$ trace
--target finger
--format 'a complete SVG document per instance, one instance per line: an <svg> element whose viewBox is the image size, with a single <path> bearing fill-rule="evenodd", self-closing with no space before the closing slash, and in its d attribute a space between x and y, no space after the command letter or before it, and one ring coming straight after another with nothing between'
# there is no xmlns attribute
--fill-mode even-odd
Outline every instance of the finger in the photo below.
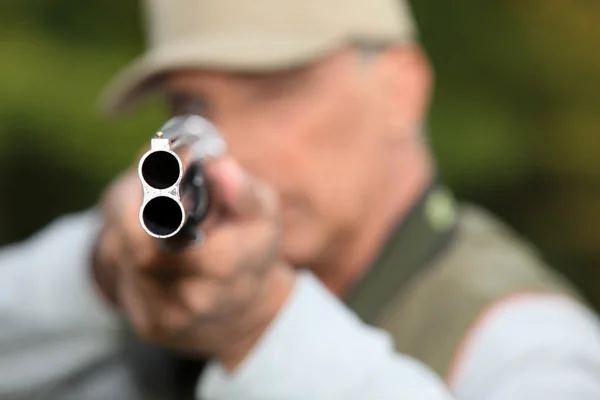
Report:
<svg viewBox="0 0 600 400"><path fill-rule="evenodd" d="M122 295L128 316L132 321L138 334L148 341L161 341L167 339L172 334L185 328L191 319L191 315L187 309L182 306L177 293L173 291L174 287L171 282L167 283L153 279L142 274L138 274L134 271L129 271L129 275L126 279L122 288Z"/></svg>
<svg viewBox="0 0 600 400"><path fill-rule="evenodd" d="M220 309L220 304L224 302L223 297L227 295L223 290L223 286L220 282L210 279L184 279L177 282L177 291L182 303L188 311L189 315L193 315L195 320L205 318L209 315L214 315L216 310Z"/></svg>
<svg viewBox="0 0 600 400"><path fill-rule="evenodd" d="M153 238L146 234L141 225L139 219L139 213L142 202L142 190L141 183L135 173L128 173L120 182L109 202L108 211L111 216L111 223L119 233L119 236L122 241L121 246L127 254L129 263L137 268L145 268L149 267L157 256L158 251Z"/></svg>
<svg viewBox="0 0 600 400"><path fill-rule="evenodd" d="M224 207L233 215L239 218L248 219L259 217L273 217L277 215L278 209L277 198L274 192L267 186L242 169L236 161L231 158L221 158L207 164L206 169L207 175L213 184L214 188L218 191L218 196Z"/></svg>
<svg viewBox="0 0 600 400"><path fill-rule="evenodd" d="M234 280L241 274L250 273L255 274L270 264L270 260L274 259L280 250L280 233L278 226L264 220L259 220L241 224L224 224L213 232L201 246L187 250L182 254L180 264L189 270L196 269L196 273L208 279L215 279L221 281Z"/></svg>

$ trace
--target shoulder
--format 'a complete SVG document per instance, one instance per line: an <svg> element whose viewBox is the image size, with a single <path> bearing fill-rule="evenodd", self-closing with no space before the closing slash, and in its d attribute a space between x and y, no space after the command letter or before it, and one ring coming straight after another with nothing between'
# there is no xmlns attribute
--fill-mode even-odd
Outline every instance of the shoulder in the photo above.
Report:
<svg viewBox="0 0 600 400"><path fill-rule="evenodd" d="M470 317L463 319L464 334L458 343L447 371L446 380L452 385L467 385L471 382L483 382L491 376L497 381L502 373L514 373L525 368L535 369L537 363L559 370L563 368L573 369L573 363L595 364L596 371L600 374L600 321L571 284L546 264L538 251L515 231L488 212L476 206L466 205L463 210L461 223L462 237L456 245L461 256L449 261L446 271L448 290L464 300L450 312L456 315L463 313L472 304Z"/></svg>
<svg viewBox="0 0 600 400"><path fill-rule="evenodd" d="M398 349L431 364L440 375L446 376L466 335L477 321L498 303L514 296L529 294L534 295L561 295L579 298L577 292L564 279L547 267L536 250L509 227L481 208L468 205L462 207L456 235L451 244L424 273L414 278L410 285L385 306L378 321L379 325L390 332L396 340Z"/></svg>
<svg viewBox="0 0 600 400"><path fill-rule="evenodd" d="M547 265L536 249L516 232L491 214L483 209L473 205L462 205L461 212L454 239L430 266L407 287L406 293L398 298L404 304L418 303L437 315L437 310L444 310L445 313L466 315L467 309L474 317L498 299L517 293L561 293L578 297L577 291L566 280Z"/></svg>
<svg viewBox="0 0 600 400"><path fill-rule="evenodd" d="M600 372L600 322L592 311L577 301L566 296L554 294L524 294L508 296L496 301L484 312L470 328L461 345L450 369L448 381L457 393L472 393L486 385L519 377L523 381L525 373L534 374L538 372L547 378L580 371L584 376L586 369L594 375ZM589 378L596 382L597 376Z"/></svg>
<svg viewBox="0 0 600 400"><path fill-rule="evenodd" d="M452 291L484 301L493 301L497 298L514 292L533 291L547 291L567 293L577 296L576 291L567 280L547 265L539 251L516 231L489 212L475 205L462 204L457 237L444 257L438 261L438 265L433 268L438 271L431 274L432 280Z"/></svg>

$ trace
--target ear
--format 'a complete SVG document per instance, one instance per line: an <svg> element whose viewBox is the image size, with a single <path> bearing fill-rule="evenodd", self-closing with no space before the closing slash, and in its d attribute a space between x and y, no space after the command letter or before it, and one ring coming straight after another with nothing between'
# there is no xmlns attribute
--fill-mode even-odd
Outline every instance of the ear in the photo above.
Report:
<svg viewBox="0 0 600 400"><path fill-rule="evenodd" d="M394 141L401 141L418 137L428 109L433 83L433 73L427 58L422 50L416 46L408 46L404 47L392 47L384 51L378 59L378 70L382 106L384 107L383 113L390 137Z"/></svg>

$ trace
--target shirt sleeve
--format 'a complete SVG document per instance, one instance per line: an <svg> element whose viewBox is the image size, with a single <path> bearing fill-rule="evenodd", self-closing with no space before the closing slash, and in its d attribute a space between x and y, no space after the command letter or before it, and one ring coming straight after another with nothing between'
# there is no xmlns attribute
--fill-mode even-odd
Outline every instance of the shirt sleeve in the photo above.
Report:
<svg viewBox="0 0 600 400"><path fill-rule="evenodd" d="M419 363L395 352L393 342L387 334L364 324L336 298L311 273L301 273L289 300L253 352L233 375L229 375L219 363L209 364L202 377L197 390L197 398L204 400L223 400L228 399L247 400L304 400L308 399L349 400L379 399L448 400L450 396L439 378Z"/></svg>
<svg viewBox="0 0 600 400"><path fill-rule="evenodd" d="M600 399L600 323L592 312L570 298L547 295L531 295L504 302L493 308L483 319L468 340L451 386L460 400L529 400L533 399L556 400L585 400Z"/></svg>
<svg viewBox="0 0 600 400"><path fill-rule="evenodd" d="M92 246L98 233L101 221L94 210L59 219L26 241L0 249L0 372L0 398L12 398L39 391L48 386L116 351L122 326L120 318L102 299L92 282L90 263Z"/></svg>

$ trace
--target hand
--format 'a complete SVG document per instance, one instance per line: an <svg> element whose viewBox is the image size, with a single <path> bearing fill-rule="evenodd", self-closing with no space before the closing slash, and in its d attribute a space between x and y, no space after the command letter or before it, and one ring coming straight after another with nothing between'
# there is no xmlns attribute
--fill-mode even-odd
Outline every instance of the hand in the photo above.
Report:
<svg viewBox="0 0 600 400"><path fill-rule="evenodd" d="M109 188L103 202L105 226L97 241L94 267L97 279L105 294L122 309L139 336L145 340L191 354L217 357L228 367L233 368L244 359L273 319L290 293L295 276L292 268L280 259L280 239L279 212L276 195L267 187L243 171L234 160L225 158L207 164L207 177L216 196L218 208L212 210L211 218L202 227L206 237L200 246L169 254L160 252L156 240L145 233L139 223L138 214L142 199L141 188L136 171L129 171Z"/></svg>

